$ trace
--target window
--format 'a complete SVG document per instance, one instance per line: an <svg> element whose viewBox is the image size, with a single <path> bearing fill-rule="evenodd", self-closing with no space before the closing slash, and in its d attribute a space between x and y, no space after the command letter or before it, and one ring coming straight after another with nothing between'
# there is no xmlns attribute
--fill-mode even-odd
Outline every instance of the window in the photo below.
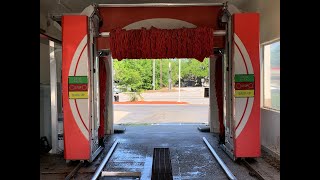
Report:
<svg viewBox="0 0 320 180"><path fill-rule="evenodd" d="M280 41L277 41L270 44L264 45L263 48L263 106L267 108L278 110L280 110Z"/></svg>

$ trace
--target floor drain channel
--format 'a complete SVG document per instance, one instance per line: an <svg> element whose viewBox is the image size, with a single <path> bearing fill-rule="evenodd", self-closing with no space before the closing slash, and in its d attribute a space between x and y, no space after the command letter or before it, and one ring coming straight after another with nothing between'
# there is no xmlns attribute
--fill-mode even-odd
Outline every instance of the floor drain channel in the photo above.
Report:
<svg viewBox="0 0 320 180"><path fill-rule="evenodd" d="M169 148L154 148L153 157L152 171L152 175L151 180L173 180L172 171L171 161Z"/></svg>

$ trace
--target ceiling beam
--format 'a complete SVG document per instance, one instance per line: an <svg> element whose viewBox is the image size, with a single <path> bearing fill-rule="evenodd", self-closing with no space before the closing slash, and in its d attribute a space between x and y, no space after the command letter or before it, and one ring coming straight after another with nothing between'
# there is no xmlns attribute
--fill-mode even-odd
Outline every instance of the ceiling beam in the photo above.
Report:
<svg viewBox="0 0 320 180"><path fill-rule="evenodd" d="M223 3L141 3L139 4L98 4L98 7L180 7L197 6L223 6Z"/></svg>

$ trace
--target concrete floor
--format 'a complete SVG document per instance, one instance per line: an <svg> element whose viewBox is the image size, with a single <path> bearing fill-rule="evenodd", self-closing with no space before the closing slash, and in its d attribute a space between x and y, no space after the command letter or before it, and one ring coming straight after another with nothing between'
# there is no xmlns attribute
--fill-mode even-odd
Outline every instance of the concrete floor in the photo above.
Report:
<svg viewBox="0 0 320 180"><path fill-rule="evenodd" d="M112 145L115 138L120 142L116 148L109 161L104 169L106 171L137 171L142 172L142 179L150 179L152 163L153 148L158 147L166 147L170 148L172 168L174 180L185 180L189 179L204 180L226 180L228 179L224 172L203 141L201 137L206 137L217 153L236 177L239 180L250 180L256 178L249 175L249 171L243 166L232 161L218 145L218 137L212 133L201 132L196 129L198 125L192 124L160 124L156 125L134 125L126 126L126 133L117 134L107 137L106 143L106 147L96 160L86 167L82 167L78 172L74 179L90 179L104 157ZM40 179L63 179L72 169L76 165L68 165L64 163L63 156L56 156L53 158L40 158ZM268 169L267 173L270 179L280 179L279 172L260 158L259 163L260 169ZM134 179L132 178L115 178L105 177L99 179L114 179L118 180L123 179ZM47 173L41 173L45 171Z"/></svg>
<svg viewBox="0 0 320 180"><path fill-rule="evenodd" d="M119 139L120 143L112 156L105 169L109 171L134 171L147 172L146 178L150 179L151 171L151 166L145 166L149 159L152 163L152 158L153 148L158 147L167 147L170 149L171 157L172 171L174 179L224 179L228 179L227 177L204 143L201 137L206 137L212 144L215 148L217 145L217 139L210 133L203 133L198 131L196 125L153 125L149 126L128 126L126 132L123 134L117 134L115 138ZM234 163L218 148L218 154L224 159L226 163L236 176L242 179L252 179L245 168Z"/></svg>
<svg viewBox="0 0 320 180"><path fill-rule="evenodd" d="M211 133L204 133L197 130L197 125L151 125L149 126L126 126L127 129L124 134L117 134L112 137L112 139L118 139L120 142L105 168L106 171L137 171L142 172L142 176L146 178L150 178L151 172L153 148L158 147L166 147L170 148L173 176L175 180L186 179L217 180L228 179L220 166L208 149L201 137L206 137L222 159L238 179L247 179L245 180L256 179L249 175L248 170L244 167L233 162L218 146L218 140L216 136ZM111 144L108 144L107 148L111 147L113 141L110 139ZM108 177L103 179L117 179Z"/></svg>

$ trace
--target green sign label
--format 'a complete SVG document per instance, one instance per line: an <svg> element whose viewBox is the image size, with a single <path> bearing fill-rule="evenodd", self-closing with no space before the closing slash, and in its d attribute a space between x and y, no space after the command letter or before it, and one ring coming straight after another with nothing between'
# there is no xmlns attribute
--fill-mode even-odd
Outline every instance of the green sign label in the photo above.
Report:
<svg viewBox="0 0 320 180"><path fill-rule="evenodd" d="M254 74L235 74L235 82L254 82Z"/></svg>
<svg viewBox="0 0 320 180"><path fill-rule="evenodd" d="M69 84L86 84L88 83L88 79L87 76L69 76L68 79Z"/></svg>

